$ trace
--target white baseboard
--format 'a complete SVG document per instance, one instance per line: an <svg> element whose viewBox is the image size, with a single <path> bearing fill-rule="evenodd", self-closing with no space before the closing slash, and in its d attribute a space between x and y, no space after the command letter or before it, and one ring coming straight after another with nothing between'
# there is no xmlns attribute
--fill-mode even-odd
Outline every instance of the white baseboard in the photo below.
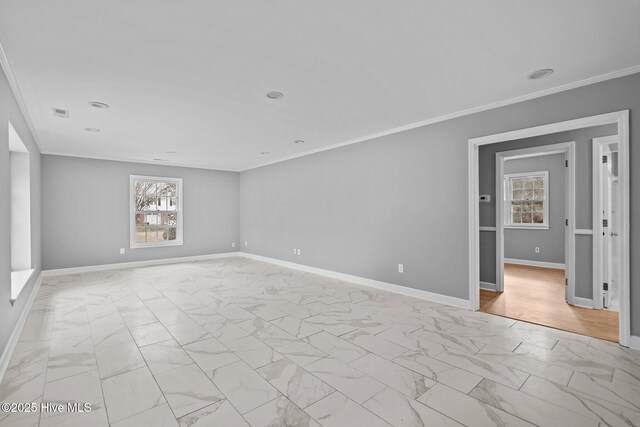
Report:
<svg viewBox="0 0 640 427"><path fill-rule="evenodd" d="M457 298L389 283L352 275L290 262L248 253L241 252L240 256L288 268L319 275L360 285L379 289L399 294L452 306L464 309L470 309L469 301L465 299Z"/></svg>
<svg viewBox="0 0 640 427"><path fill-rule="evenodd" d="M540 267L558 269L565 269L565 263L556 263L539 261L527 260L518 259L504 258L504 263L533 266Z"/></svg>
<svg viewBox="0 0 640 427"><path fill-rule="evenodd" d="M53 276L71 274L109 270L116 269L134 268L139 267L177 263L201 261L231 257L240 256L240 252L228 252L223 253L204 255L181 257L128 262L79 267L45 270L42 272L44 276Z"/></svg>
<svg viewBox="0 0 640 427"><path fill-rule="evenodd" d="M480 288L485 290L494 291L495 293L496 289L496 284L494 283L484 282L480 281Z"/></svg>
<svg viewBox="0 0 640 427"><path fill-rule="evenodd" d="M629 335L629 348L640 351L640 336Z"/></svg>
<svg viewBox="0 0 640 427"><path fill-rule="evenodd" d="M10 361L19 339L25 324L38 291L44 275L41 272L35 282L16 324L0 358L0 384L9 365Z"/></svg>
<svg viewBox="0 0 640 427"><path fill-rule="evenodd" d="M574 306L575 306L592 309L593 307L593 300L591 299L576 297L574 297Z"/></svg>

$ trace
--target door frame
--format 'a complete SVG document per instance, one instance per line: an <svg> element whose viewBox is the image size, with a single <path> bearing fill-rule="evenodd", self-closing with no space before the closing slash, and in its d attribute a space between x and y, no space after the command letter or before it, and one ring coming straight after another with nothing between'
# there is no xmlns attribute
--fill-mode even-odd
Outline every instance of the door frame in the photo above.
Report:
<svg viewBox="0 0 640 427"><path fill-rule="evenodd" d="M618 135L613 135L604 137L594 138L592 142L593 164L592 168L593 172L592 176L593 192L592 198L593 202L592 218L593 242L593 309L603 309L603 303L601 295L604 278L603 266L604 256L602 249L606 239L603 238L604 227L603 226L603 214L600 208L603 204L602 181L604 177L602 170L602 157L604 154L604 146L620 142ZM618 277L621 277L620 264L618 262Z"/></svg>
<svg viewBox="0 0 640 427"><path fill-rule="evenodd" d="M630 202L629 109L615 112L521 129L474 138L468 139L468 224L469 254L468 261L469 283L469 308L474 311L479 309L480 276L479 219L479 147L484 145L538 136L589 127L610 124L616 124L619 138L619 171L621 204L620 221L620 261L621 265L620 286L619 343L623 346L629 346L630 334Z"/></svg>
<svg viewBox="0 0 640 427"><path fill-rule="evenodd" d="M575 141L566 142L506 151L496 152L496 267L496 291L504 292L504 235L505 231L504 218L505 191L504 184L504 161L511 159L518 159L559 154L565 154L566 167L564 180L565 192L565 217L569 223L564 227L565 240L565 274L567 281L566 299L569 304L575 304L575 165Z"/></svg>

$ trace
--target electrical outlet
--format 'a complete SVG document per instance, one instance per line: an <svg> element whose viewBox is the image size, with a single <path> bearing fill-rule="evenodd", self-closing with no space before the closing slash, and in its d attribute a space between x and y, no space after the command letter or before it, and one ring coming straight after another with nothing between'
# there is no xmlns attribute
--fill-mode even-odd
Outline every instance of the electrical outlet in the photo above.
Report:
<svg viewBox="0 0 640 427"><path fill-rule="evenodd" d="M248 245L248 241L244 241L244 246L247 247Z"/></svg>
<svg viewBox="0 0 640 427"><path fill-rule="evenodd" d="M403 264L398 264L398 271L399 273L403 273L404 268Z"/></svg>
<svg viewBox="0 0 640 427"><path fill-rule="evenodd" d="M125 254L125 248L120 248L119 252L121 255Z"/></svg>
<svg viewBox="0 0 640 427"><path fill-rule="evenodd" d="M535 253L540 253L540 248L539 247L535 247Z"/></svg>
<svg viewBox="0 0 640 427"><path fill-rule="evenodd" d="M295 247L293 250L293 254L296 255L297 255L297 250Z"/></svg>
<svg viewBox="0 0 640 427"><path fill-rule="evenodd" d="M297 249L297 255L301 255L301 249Z"/></svg>
<svg viewBox="0 0 640 427"><path fill-rule="evenodd" d="M232 242L232 246L231 244L232 248L235 248L236 244L235 242Z"/></svg>

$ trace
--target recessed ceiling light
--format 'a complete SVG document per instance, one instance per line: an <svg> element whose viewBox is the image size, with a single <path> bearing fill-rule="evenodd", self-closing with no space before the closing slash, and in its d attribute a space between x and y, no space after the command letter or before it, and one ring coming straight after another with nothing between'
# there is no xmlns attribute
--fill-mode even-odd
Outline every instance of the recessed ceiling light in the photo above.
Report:
<svg viewBox="0 0 640 427"><path fill-rule="evenodd" d="M544 78L554 73L554 69L542 69L535 71L528 75L528 79L534 79L532 80Z"/></svg>
<svg viewBox="0 0 640 427"><path fill-rule="evenodd" d="M295 139L294 144L302 144L306 142L303 140L296 140Z"/></svg>
<svg viewBox="0 0 640 427"><path fill-rule="evenodd" d="M266 94L267 97L271 99L280 99L284 97L284 94L280 92L275 91L271 91Z"/></svg>
<svg viewBox="0 0 640 427"><path fill-rule="evenodd" d="M90 106L101 109L106 109L110 107L108 104L101 102L95 101L93 101L88 103Z"/></svg>
<svg viewBox="0 0 640 427"><path fill-rule="evenodd" d="M260 153L262 155L269 155L272 153L265 151Z"/></svg>
<svg viewBox="0 0 640 427"><path fill-rule="evenodd" d="M169 160L168 159L154 158L151 160L162 162L169 162Z"/></svg>
<svg viewBox="0 0 640 427"><path fill-rule="evenodd" d="M100 132L101 130L97 128L84 128L85 131L90 132Z"/></svg>
<svg viewBox="0 0 640 427"><path fill-rule="evenodd" d="M176 154L176 151L166 151L167 154Z"/></svg>

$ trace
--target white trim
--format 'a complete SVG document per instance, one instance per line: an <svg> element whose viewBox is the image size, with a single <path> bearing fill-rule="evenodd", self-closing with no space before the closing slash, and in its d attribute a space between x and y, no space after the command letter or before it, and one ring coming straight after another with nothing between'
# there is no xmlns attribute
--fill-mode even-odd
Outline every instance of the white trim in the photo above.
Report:
<svg viewBox="0 0 640 427"><path fill-rule="evenodd" d="M640 351L640 336L630 335L629 340L629 348Z"/></svg>
<svg viewBox="0 0 640 427"><path fill-rule="evenodd" d="M479 231L483 232L494 232L496 231L496 227L486 226L480 226L479 229Z"/></svg>
<svg viewBox="0 0 640 427"><path fill-rule="evenodd" d="M619 170L621 198L621 217L619 235L621 239L621 275L620 280L619 343L623 346L629 346L630 334L630 251L629 243L630 237L630 187L629 124L629 110L615 112L538 126L476 138L469 139L468 154L468 199L469 279L469 300L471 308L477 310L479 305L479 197L478 161L479 147L488 144L525 138L583 128L609 124L616 124L618 128L618 134L620 138L619 151Z"/></svg>
<svg viewBox="0 0 640 427"><path fill-rule="evenodd" d="M465 309L469 309L469 304L466 299L458 298L430 292L366 278L314 267L248 253L242 252L239 255L246 258L276 265L291 269L302 271L356 284L383 290L412 297L430 301L455 307Z"/></svg>
<svg viewBox="0 0 640 427"><path fill-rule="evenodd" d="M228 252L224 253L180 257L128 262L88 266L45 270L42 273L44 277L91 272L119 269L133 268L158 265L201 261L240 256L240 252Z"/></svg>
<svg viewBox="0 0 640 427"><path fill-rule="evenodd" d="M219 171L228 172L240 172L239 168L234 168L216 167L204 165L197 165L181 163L177 163L172 161L158 161L143 159L122 158L87 154L67 153L63 152L50 150L51 151L43 151L42 154L53 156L57 156L106 161L117 162L130 163L145 164L161 166L172 168L181 168L198 169Z"/></svg>
<svg viewBox="0 0 640 427"><path fill-rule="evenodd" d="M11 273L11 293L10 302L12 307L21 294L27 283L29 282L35 271L35 269L27 269L29 270L13 271Z"/></svg>
<svg viewBox="0 0 640 427"><path fill-rule="evenodd" d="M593 235L593 230L589 229L575 229L574 232L574 234L579 235Z"/></svg>
<svg viewBox="0 0 640 427"><path fill-rule="evenodd" d="M592 266L593 270L592 279L593 293L594 301L593 308L598 309L603 309L603 284L605 281L603 268L604 260L604 254L602 249L608 240L603 234L605 231L602 225L604 217L602 207L604 204L604 197L602 185L604 180L602 169L603 165L602 158L605 153L605 146L615 143L619 144L619 139L618 135L613 135L597 138L593 138L592 143L592 227L593 235L592 244L593 252L592 257L593 261ZM620 273L618 270L618 275L620 278Z"/></svg>
<svg viewBox="0 0 640 427"><path fill-rule="evenodd" d="M494 283L480 281L480 288L485 290L492 291L496 292L496 284Z"/></svg>
<svg viewBox="0 0 640 427"><path fill-rule="evenodd" d="M561 85L535 92L447 114L383 131L378 132L302 153L281 158L273 161L259 163L245 168L226 168L190 165L186 164L169 164L169 166L238 172L242 172L261 167L353 144L367 141L377 138L441 122L530 100L610 80L627 76L640 72L640 64L619 70L594 76L581 80ZM39 150L43 154L126 162L166 165L166 163L155 162L144 160L121 159L116 157L89 156L45 150L41 143L30 115L23 98L16 79L5 52L0 42L0 63L6 75L19 107Z"/></svg>
<svg viewBox="0 0 640 427"><path fill-rule="evenodd" d="M43 153L43 147L35 127L32 121L31 116L24 100L20 89L3 47L0 42L0 65L4 71L15 99L21 112L23 117L40 153Z"/></svg>
<svg viewBox="0 0 640 427"><path fill-rule="evenodd" d="M551 226L547 225L541 225L533 224L529 225L524 224L520 225L506 225L502 228L507 229L511 229L530 230L549 230Z"/></svg>
<svg viewBox="0 0 640 427"><path fill-rule="evenodd" d="M277 163L354 144L371 140L385 136L457 118L514 104L589 85L633 74L640 72L640 65L638 65L621 70L592 77L582 80L524 95L448 114L379 132L345 141L302 153L284 157L271 161L258 163L249 167L237 169L238 173Z"/></svg>
<svg viewBox="0 0 640 427"><path fill-rule="evenodd" d="M41 272L34 284L27 300L19 317L0 357L0 385L9 365L12 356L27 319L36 296L43 278L44 274Z"/></svg>
<svg viewBox="0 0 640 427"><path fill-rule="evenodd" d="M591 309L593 309L593 300L591 299L583 298L579 297L575 297L574 302L574 306Z"/></svg>
<svg viewBox="0 0 640 427"><path fill-rule="evenodd" d="M183 229L183 220L184 216L183 207L183 178L169 177L146 176L140 175L130 175L130 191L129 195L130 207L130 249L150 248L155 247L180 246L184 244ZM136 207L134 202L135 196L135 191L134 184L136 180L155 182L159 181L176 183L176 196L177 204L176 211L177 215L176 236L176 240L167 240L164 242L153 241L155 242L136 242Z"/></svg>
<svg viewBox="0 0 640 427"><path fill-rule="evenodd" d="M575 220L575 141L566 142L506 151L496 152L496 222L498 226L496 234L496 289L499 293L504 291L504 242L505 228L535 229L534 226L506 225L504 219L507 214L507 202L505 178L507 176L504 172L505 162L511 159L517 159L560 154L564 154L567 165L564 181L565 191L569 196L565 198L565 214L570 224L563 229L565 236L565 256L567 285L566 294L567 302L573 305L575 293L575 281L574 277L575 263L574 257L575 237L573 231ZM545 180L545 198L548 198L548 171ZM549 205L545 202L545 218L549 217ZM537 228L545 230L549 229L547 224ZM529 173L523 173L524 177Z"/></svg>
<svg viewBox="0 0 640 427"><path fill-rule="evenodd" d="M516 259L508 258L504 258L504 263L509 264L525 265L539 267L557 269L565 269L565 263L557 263L541 261L530 260Z"/></svg>
<svg viewBox="0 0 640 427"><path fill-rule="evenodd" d="M452 297L379 281L332 271L261 256L243 252L229 252L217 254L150 260L68 268L42 271L41 276L43 277L82 273L118 269L132 268L177 263L200 261L238 256L306 272L383 290L456 307L465 309L469 309L468 300Z"/></svg>

